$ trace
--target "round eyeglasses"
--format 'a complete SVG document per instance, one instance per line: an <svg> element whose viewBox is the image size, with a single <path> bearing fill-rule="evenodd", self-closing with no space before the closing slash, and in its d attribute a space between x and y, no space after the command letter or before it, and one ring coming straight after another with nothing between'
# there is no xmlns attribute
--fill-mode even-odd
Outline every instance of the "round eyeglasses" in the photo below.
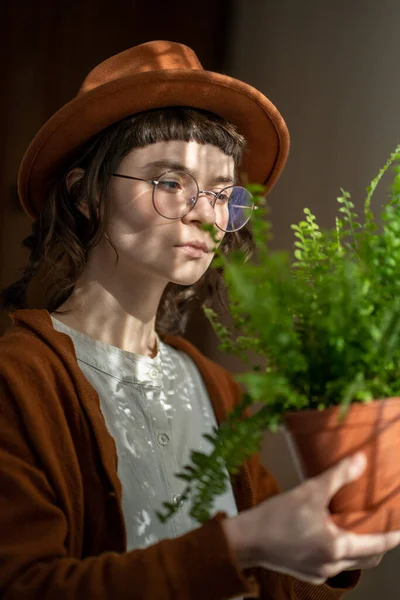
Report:
<svg viewBox="0 0 400 600"><path fill-rule="evenodd" d="M234 232L244 227L249 220L254 207L253 195L244 187L232 185L217 192L212 191L200 190L197 182L187 171L172 170L164 173L156 179L146 179L115 173L111 174L117 177L147 182L153 185L152 201L156 211L166 219L177 220L187 215L193 209L197 202L200 194L212 197L209 201L215 212L215 225L224 232Z"/></svg>

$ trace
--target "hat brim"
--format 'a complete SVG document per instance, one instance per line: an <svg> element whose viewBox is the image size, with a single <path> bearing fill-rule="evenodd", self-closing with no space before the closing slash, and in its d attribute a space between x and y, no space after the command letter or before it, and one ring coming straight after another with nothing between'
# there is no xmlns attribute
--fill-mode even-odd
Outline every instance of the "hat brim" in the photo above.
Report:
<svg viewBox="0 0 400 600"><path fill-rule="evenodd" d="M248 84L225 75L201 70L166 70L145 72L104 84L76 97L53 115L42 127L29 146L22 160L18 176L18 190L21 203L25 211L33 220L37 219L46 199L49 182L60 174L64 165L85 142L108 126L132 114L155 108L174 106L187 106L208 110L235 124L248 143L240 171L246 173L249 182L263 183L269 192L285 165L289 148L289 134L284 120L273 104L260 92Z"/></svg>

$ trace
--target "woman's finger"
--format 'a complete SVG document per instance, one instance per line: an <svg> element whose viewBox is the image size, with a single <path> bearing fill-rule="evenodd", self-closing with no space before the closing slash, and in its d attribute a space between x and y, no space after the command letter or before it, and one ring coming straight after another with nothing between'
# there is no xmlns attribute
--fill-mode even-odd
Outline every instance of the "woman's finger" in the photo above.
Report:
<svg viewBox="0 0 400 600"><path fill-rule="evenodd" d="M367 558L378 555L383 555L400 544L400 531L396 531L380 534L352 534L354 533L344 532L338 535L335 540L334 557L340 560L354 560L363 558Z"/></svg>

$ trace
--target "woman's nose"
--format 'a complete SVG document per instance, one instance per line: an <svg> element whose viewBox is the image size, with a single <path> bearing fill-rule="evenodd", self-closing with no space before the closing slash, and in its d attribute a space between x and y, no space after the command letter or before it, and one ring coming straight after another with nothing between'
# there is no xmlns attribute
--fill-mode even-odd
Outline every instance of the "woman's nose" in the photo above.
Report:
<svg viewBox="0 0 400 600"><path fill-rule="evenodd" d="M181 219L184 221L199 221L208 224L214 224L216 219L215 212L213 206L215 199L214 195L210 192L204 191L200 191L197 201L194 207L186 216Z"/></svg>

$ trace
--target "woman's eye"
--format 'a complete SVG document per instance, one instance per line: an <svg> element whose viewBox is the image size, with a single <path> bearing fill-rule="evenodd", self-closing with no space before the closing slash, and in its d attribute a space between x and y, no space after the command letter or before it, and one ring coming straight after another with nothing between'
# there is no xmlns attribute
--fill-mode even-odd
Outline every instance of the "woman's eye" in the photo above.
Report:
<svg viewBox="0 0 400 600"><path fill-rule="evenodd" d="M159 186L163 189L167 191L178 191L182 189L182 186L180 182L171 180L169 181L164 180L159 182Z"/></svg>
<svg viewBox="0 0 400 600"><path fill-rule="evenodd" d="M229 202L229 198L228 194L223 193L218 196L218 202L225 203Z"/></svg>

